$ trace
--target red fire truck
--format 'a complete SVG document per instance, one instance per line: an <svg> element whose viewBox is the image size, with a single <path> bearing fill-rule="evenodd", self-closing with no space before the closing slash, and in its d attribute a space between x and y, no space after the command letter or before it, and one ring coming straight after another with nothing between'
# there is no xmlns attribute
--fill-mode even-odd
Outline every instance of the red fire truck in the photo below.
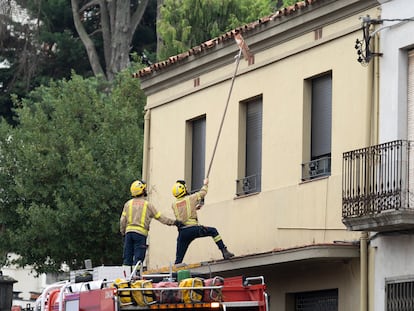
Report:
<svg viewBox="0 0 414 311"><path fill-rule="evenodd" d="M132 272L130 277L111 280L95 280L79 282L62 281L51 285L44 289L37 301L35 309L39 311L127 311L150 310L163 310L168 311L175 310L224 311L228 310L251 311L269 311L269 303L263 276L247 277L242 276L223 278L217 276L208 278L194 277L189 274L183 279L175 278L173 273L157 274L148 274Z"/></svg>

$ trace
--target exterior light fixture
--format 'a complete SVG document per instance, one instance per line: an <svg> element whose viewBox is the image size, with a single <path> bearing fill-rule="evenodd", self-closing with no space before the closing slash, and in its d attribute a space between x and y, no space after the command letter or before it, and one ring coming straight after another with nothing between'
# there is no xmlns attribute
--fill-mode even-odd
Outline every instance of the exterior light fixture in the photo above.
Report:
<svg viewBox="0 0 414 311"><path fill-rule="evenodd" d="M357 59L359 63L364 64L368 64L374 56L382 56L382 53L373 52L370 50L374 47L371 44L371 39L379 32L385 29L400 25L403 23L412 22L414 21L414 17L405 18L387 19L371 19L369 15L361 18L362 20L362 26L363 38L362 40L356 39L355 48L357 51L358 58ZM375 30L375 25L381 24L384 22L390 22L386 25Z"/></svg>
<svg viewBox="0 0 414 311"><path fill-rule="evenodd" d="M374 30L374 25L381 24L384 22L378 19L371 19L368 15L362 18L362 28L363 36L362 40L356 38L355 48L357 51L357 57L358 55L357 61L362 64L368 64L374 56L381 56L381 53L372 52L373 47L371 43L371 40L376 33Z"/></svg>

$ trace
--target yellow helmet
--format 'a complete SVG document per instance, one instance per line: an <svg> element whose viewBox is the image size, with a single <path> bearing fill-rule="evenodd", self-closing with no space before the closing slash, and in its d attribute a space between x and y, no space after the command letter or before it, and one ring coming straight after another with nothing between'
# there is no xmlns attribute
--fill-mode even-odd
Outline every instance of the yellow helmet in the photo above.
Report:
<svg viewBox="0 0 414 311"><path fill-rule="evenodd" d="M137 196L142 195L145 191L147 186L145 182L140 180L137 180L132 183L130 189L132 197L133 196Z"/></svg>
<svg viewBox="0 0 414 311"><path fill-rule="evenodd" d="M186 186L185 181L181 180L177 180L177 182L173 185L172 189L172 193L174 197L179 198L183 197L186 193L187 195L187 190Z"/></svg>

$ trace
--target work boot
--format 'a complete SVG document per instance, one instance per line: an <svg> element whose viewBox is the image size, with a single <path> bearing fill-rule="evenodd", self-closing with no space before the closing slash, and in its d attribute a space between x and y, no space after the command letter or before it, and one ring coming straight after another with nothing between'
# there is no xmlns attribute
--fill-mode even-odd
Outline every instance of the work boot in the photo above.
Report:
<svg viewBox="0 0 414 311"><path fill-rule="evenodd" d="M226 259L231 259L229 258L234 257L234 254L228 251L226 247L222 249L223 258Z"/></svg>

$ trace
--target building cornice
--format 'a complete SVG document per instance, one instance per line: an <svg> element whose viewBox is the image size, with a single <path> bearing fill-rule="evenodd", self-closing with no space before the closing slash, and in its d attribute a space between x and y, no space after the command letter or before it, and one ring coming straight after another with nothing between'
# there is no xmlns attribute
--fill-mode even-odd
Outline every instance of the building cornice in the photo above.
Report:
<svg viewBox="0 0 414 311"><path fill-rule="evenodd" d="M189 80L232 63L239 47L234 43L234 36L237 32L241 32L251 51L257 53L303 35L321 27L353 15L378 5L376 0L363 1L359 0L313 0L311 1L303 1L296 5L277 12L272 15L231 31L217 38L204 42L199 46L195 47L184 53L171 57L166 61L157 63L141 70L133 76L141 78L141 87L147 96Z"/></svg>

